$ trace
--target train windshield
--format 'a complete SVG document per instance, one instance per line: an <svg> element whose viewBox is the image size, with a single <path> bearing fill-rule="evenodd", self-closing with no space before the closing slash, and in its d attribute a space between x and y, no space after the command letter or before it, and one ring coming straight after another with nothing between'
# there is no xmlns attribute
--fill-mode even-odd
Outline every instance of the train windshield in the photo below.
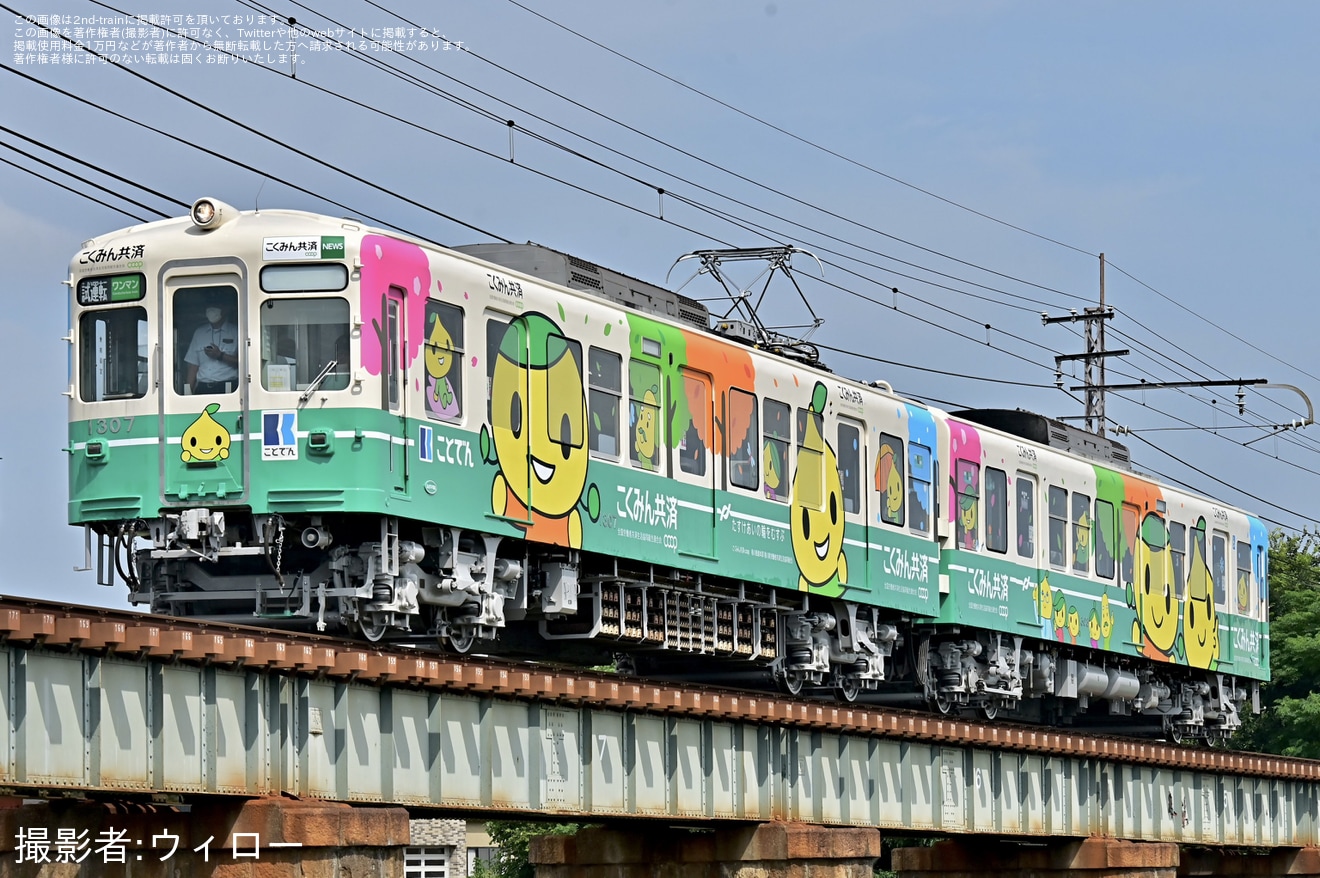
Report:
<svg viewBox="0 0 1320 878"><path fill-rule="evenodd" d="M261 307L260 353L262 386L268 391L303 390L329 365L330 371L319 385L319 390L341 390L349 385L349 310L347 301L341 298L299 298L268 299Z"/></svg>
<svg viewBox="0 0 1320 878"><path fill-rule="evenodd" d="M240 341L237 313L238 294L234 287L226 285L181 288L174 294L173 303L174 322L173 335L175 356L174 383L176 393L183 395L225 394L238 390Z"/></svg>
<svg viewBox="0 0 1320 878"><path fill-rule="evenodd" d="M80 323L80 398L86 402L141 398L146 394L148 381L148 346L146 310L140 306L83 313Z"/></svg>

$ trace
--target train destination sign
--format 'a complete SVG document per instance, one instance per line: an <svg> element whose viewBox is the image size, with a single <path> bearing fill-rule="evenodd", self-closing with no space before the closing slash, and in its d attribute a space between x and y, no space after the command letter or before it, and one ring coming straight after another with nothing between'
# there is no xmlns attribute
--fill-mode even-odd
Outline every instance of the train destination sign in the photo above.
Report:
<svg viewBox="0 0 1320 878"><path fill-rule="evenodd" d="M138 273L119 275L90 277L79 280L76 290L77 301L80 306L90 306L111 304L142 300L145 295L144 275Z"/></svg>

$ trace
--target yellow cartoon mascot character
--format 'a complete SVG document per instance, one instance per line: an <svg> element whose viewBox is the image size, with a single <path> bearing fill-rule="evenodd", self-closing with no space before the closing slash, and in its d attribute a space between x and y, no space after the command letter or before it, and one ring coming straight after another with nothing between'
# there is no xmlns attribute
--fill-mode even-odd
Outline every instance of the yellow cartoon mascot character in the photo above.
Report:
<svg viewBox="0 0 1320 878"><path fill-rule="evenodd" d="M1186 601L1183 624L1184 647L1188 664L1193 667L1213 670L1220 656L1220 644L1217 612L1214 600L1212 579L1205 555L1205 521L1202 517L1192 531Z"/></svg>
<svg viewBox="0 0 1320 878"><path fill-rule="evenodd" d="M1173 650L1179 629L1181 603L1176 599L1166 527L1163 519L1153 513L1145 515L1140 531L1140 537L1136 542L1137 555L1135 569L1137 581L1132 584L1132 600L1136 615L1133 625L1133 641L1144 655L1150 658L1168 661Z"/></svg>
<svg viewBox="0 0 1320 878"><path fill-rule="evenodd" d="M844 516L842 489L835 452L823 438L821 424L828 395L826 386L818 382L814 388L792 486L790 518L793 549L800 573L799 589L837 598L843 593L847 580L847 563L843 552Z"/></svg>
<svg viewBox="0 0 1320 878"><path fill-rule="evenodd" d="M203 412L183 433L181 459L186 463L222 460L229 458L231 438L228 430L212 417L221 408L217 402L206 406Z"/></svg>
<svg viewBox="0 0 1320 878"><path fill-rule="evenodd" d="M491 510L525 530L529 538L579 549L582 544L583 524L577 507L586 483L589 452L586 437L587 411L578 351L567 342L551 319L532 311L510 322L498 350L492 374L490 431L482 429L481 448L484 460L498 463L499 471L492 482ZM593 483L587 495L587 511L593 522L599 515L599 493Z"/></svg>

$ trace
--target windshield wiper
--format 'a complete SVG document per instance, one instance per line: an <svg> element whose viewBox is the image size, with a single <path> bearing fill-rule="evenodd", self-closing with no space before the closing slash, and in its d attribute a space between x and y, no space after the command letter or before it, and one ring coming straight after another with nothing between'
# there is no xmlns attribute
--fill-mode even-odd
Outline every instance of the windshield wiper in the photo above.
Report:
<svg viewBox="0 0 1320 878"><path fill-rule="evenodd" d="M300 398L300 403L306 403L325 379L336 367L338 363L338 360L331 359L323 368L307 387L302 394Z"/></svg>

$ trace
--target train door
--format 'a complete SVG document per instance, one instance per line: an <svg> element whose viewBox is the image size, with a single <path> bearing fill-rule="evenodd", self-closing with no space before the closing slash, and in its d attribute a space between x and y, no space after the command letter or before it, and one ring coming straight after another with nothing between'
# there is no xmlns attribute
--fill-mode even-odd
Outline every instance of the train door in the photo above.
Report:
<svg viewBox="0 0 1320 878"><path fill-rule="evenodd" d="M164 505L222 505L243 500L247 481L248 391L246 377L248 369L247 320L244 276L229 265L205 274L172 274L168 266L162 271L159 352L165 366L160 384L160 461Z"/></svg>
<svg viewBox="0 0 1320 878"><path fill-rule="evenodd" d="M678 502L677 507L677 525L678 549L682 554L710 558L715 556L715 492L712 379L706 374L680 368L680 391L682 395L672 441L675 463L671 471L679 481L699 487L699 491L691 502Z"/></svg>
<svg viewBox="0 0 1320 878"><path fill-rule="evenodd" d="M401 493L407 489L409 458L407 451L406 369L405 292L397 287L390 287L385 298L385 323L382 341L382 410L398 418L388 420L392 427L389 444L389 465L393 488Z"/></svg>

